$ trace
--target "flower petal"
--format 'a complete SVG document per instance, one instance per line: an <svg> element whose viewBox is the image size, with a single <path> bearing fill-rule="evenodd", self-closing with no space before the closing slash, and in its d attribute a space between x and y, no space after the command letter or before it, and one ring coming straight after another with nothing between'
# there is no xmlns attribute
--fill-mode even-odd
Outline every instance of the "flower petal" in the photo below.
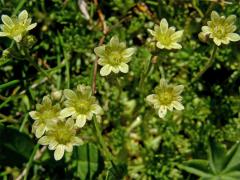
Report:
<svg viewBox="0 0 240 180"><path fill-rule="evenodd" d="M20 42L22 39L22 35L20 34L18 35L13 37L13 38L16 42Z"/></svg>
<svg viewBox="0 0 240 180"><path fill-rule="evenodd" d="M157 99L157 95L155 94L151 94L146 97L146 101L152 104L154 104L155 103Z"/></svg>
<svg viewBox="0 0 240 180"><path fill-rule="evenodd" d="M82 127L85 125L86 121L86 115L78 115L76 121L76 126L81 128Z"/></svg>
<svg viewBox="0 0 240 180"><path fill-rule="evenodd" d="M211 33L210 27L206 26L204 26L201 28L204 34L205 35Z"/></svg>
<svg viewBox="0 0 240 180"><path fill-rule="evenodd" d="M102 107L97 104L93 104L92 106L91 104L91 111L96 114L102 114L103 110L104 109L100 108Z"/></svg>
<svg viewBox="0 0 240 180"><path fill-rule="evenodd" d="M44 96L42 102L43 107L44 106L51 107L52 106L52 102L50 98L48 96Z"/></svg>
<svg viewBox="0 0 240 180"><path fill-rule="evenodd" d="M119 45L119 38L117 36L113 36L110 40L110 46L113 46L114 47Z"/></svg>
<svg viewBox="0 0 240 180"><path fill-rule="evenodd" d="M35 120L39 119L39 116L37 115L39 115L37 111L32 111L30 112L29 113L30 117Z"/></svg>
<svg viewBox="0 0 240 180"><path fill-rule="evenodd" d="M181 49L183 47L178 43L171 43L170 48L171 49Z"/></svg>
<svg viewBox="0 0 240 180"><path fill-rule="evenodd" d="M127 73L129 70L129 66L125 63L121 63L119 67L120 71L124 73Z"/></svg>
<svg viewBox="0 0 240 180"><path fill-rule="evenodd" d="M220 40L216 38L213 39L213 40L216 45L219 46L221 45L221 40Z"/></svg>
<svg viewBox="0 0 240 180"><path fill-rule="evenodd" d="M74 124L74 120L72 118L68 118L68 120L66 122L66 126L70 128L73 128L75 123Z"/></svg>
<svg viewBox="0 0 240 180"><path fill-rule="evenodd" d="M178 31L172 34L171 37L173 41L180 41L180 40L182 37L184 31L183 30L179 30L181 31Z"/></svg>
<svg viewBox="0 0 240 180"><path fill-rule="evenodd" d="M174 87L175 92L179 95L180 94L181 94L184 88L184 86L182 85L178 85Z"/></svg>
<svg viewBox="0 0 240 180"><path fill-rule="evenodd" d="M23 10L18 16L19 21L23 23L24 24L25 24L28 18L28 12L25 10Z"/></svg>
<svg viewBox="0 0 240 180"><path fill-rule="evenodd" d="M166 47L159 42L157 42L156 46L161 49L165 49L163 48Z"/></svg>
<svg viewBox="0 0 240 180"><path fill-rule="evenodd" d="M73 145L82 145L83 144L83 140L82 139L78 137L74 137L73 143L75 144Z"/></svg>
<svg viewBox="0 0 240 180"><path fill-rule="evenodd" d="M164 118L167 112L167 108L165 106L161 106L158 111L158 114L160 118Z"/></svg>
<svg viewBox="0 0 240 180"><path fill-rule="evenodd" d="M68 108L63 108L65 109L61 110L60 114L61 118L65 118L70 116L74 114L76 112L75 109L76 108L70 107L66 107Z"/></svg>
<svg viewBox="0 0 240 180"><path fill-rule="evenodd" d="M48 145L50 141L49 142L49 137L48 136L45 136L41 137L38 141L39 144L44 145Z"/></svg>
<svg viewBox="0 0 240 180"><path fill-rule="evenodd" d="M160 29L162 33L166 33L168 29L168 23L166 19L164 18L163 18L160 23Z"/></svg>
<svg viewBox="0 0 240 180"><path fill-rule="evenodd" d="M15 25L14 24L12 20L9 16L5 15L2 15L1 17L2 21L7 27L11 28Z"/></svg>
<svg viewBox="0 0 240 180"><path fill-rule="evenodd" d="M211 20L214 22L218 21L220 18L219 14L215 11L212 11L211 16Z"/></svg>
<svg viewBox="0 0 240 180"><path fill-rule="evenodd" d="M156 32L150 29L147 29L147 30L152 36L156 36Z"/></svg>
<svg viewBox="0 0 240 180"><path fill-rule="evenodd" d="M86 115L86 119L88 120L92 120L93 116L93 114L94 113L90 112Z"/></svg>
<svg viewBox="0 0 240 180"><path fill-rule="evenodd" d="M181 103L177 101L173 101L172 103L174 108L178 110L183 110L184 108L184 107Z"/></svg>
<svg viewBox="0 0 240 180"><path fill-rule="evenodd" d="M108 65L103 66L100 71L100 75L102 76L106 76L110 74L112 70L112 67L111 66L107 64Z"/></svg>
<svg viewBox="0 0 240 180"><path fill-rule="evenodd" d="M235 15L231 15L227 17L225 21L225 24L234 24L236 20L236 16Z"/></svg>
<svg viewBox="0 0 240 180"><path fill-rule="evenodd" d="M64 153L64 149L65 149L63 145L58 145L54 153L54 156L55 160L59 160L63 157Z"/></svg>
<svg viewBox="0 0 240 180"><path fill-rule="evenodd" d="M0 37L3 37L9 35L5 32L0 32Z"/></svg>
<svg viewBox="0 0 240 180"><path fill-rule="evenodd" d="M228 37L223 38L221 41L223 44L229 44L230 40Z"/></svg>
<svg viewBox="0 0 240 180"><path fill-rule="evenodd" d="M105 53L105 45L104 45L102 46L101 46L94 48L94 51L96 55L100 57L104 57Z"/></svg>
<svg viewBox="0 0 240 180"><path fill-rule="evenodd" d="M98 59L98 64L102 66L106 65L107 63L105 62L107 62L105 58L103 57Z"/></svg>
<svg viewBox="0 0 240 180"><path fill-rule="evenodd" d="M27 27L27 31L30 31L31 30L37 26L37 23L34 23L32 24Z"/></svg>
<svg viewBox="0 0 240 180"><path fill-rule="evenodd" d="M48 148L50 149L48 150L53 150L57 148L55 147L59 144L58 143L57 141L51 141L49 144Z"/></svg>
<svg viewBox="0 0 240 180"><path fill-rule="evenodd" d="M239 34L235 33L229 33L228 32L227 37L230 41L234 41L235 42L240 40L240 38Z"/></svg>
<svg viewBox="0 0 240 180"><path fill-rule="evenodd" d="M36 130L35 134L37 138L41 138L39 137L43 136L44 132L45 132L46 128L44 124L39 125L36 129Z"/></svg>
<svg viewBox="0 0 240 180"><path fill-rule="evenodd" d="M71 100L75 100L78 99L78 98L75 92L69 89L65 89L64 91L64 95L67 99Z"/></svg>
<svg viewBox="0 0 240 180"><path fill-rule="evenodd" d="M160 80L159 86L162 88L165 88L167 85L167 81L163 78L161 79Z"/></svg>
<svg viewBox="0 0 240 180"><path fill-rule="evenodd" d="M136 48L128 48L124 50L122 54L122 55L124 58L128 58L132 56L136 51Z"/></svg>
<svg viewBox="0 0 240 180"><path fill-rule="evenodd" d="M68 152L72 152L73 149L73 145L70 143L69 143L65 146L65 150Z"/></svg>
<svg viewBox="0 0 240 180"><path fill-rule="evenodd" d="M113 66L112 69L113 72L115 73L119 73L119 67L117 66Z"/></svg>

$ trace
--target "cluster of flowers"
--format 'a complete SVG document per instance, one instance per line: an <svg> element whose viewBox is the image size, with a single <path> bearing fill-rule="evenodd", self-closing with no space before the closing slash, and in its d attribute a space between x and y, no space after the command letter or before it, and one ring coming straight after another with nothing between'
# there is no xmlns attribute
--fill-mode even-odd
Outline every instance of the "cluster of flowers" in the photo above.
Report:
<svg viewBox="0 0 240 180"><path fill-rule="evenodd" d="M103 112L102 108L98 104L96 98L92 95L90 86L78 85L75 91L68 89L61 91L57 91L51 94L51 96L45 96L43 99L41 104L36 104L36 110L29 113L31 118L35 120L32 126L32 130L35 134L37 138L40 138L38 142L42 145L48 145L50 150L55 150L54 157L56 160L60 160L64 156L64 151L71 152L74 145L81 145L83 142L78 136L79 129L83 127L87 120L91 120L93 117L93 115L100 116Z"/></svg>
<svg viewBox="0 0 240 180"><path fill-rule="evenodd" d="M82 143L81 139L77 137L77 129L83 127L87 120L91 120L94 113L99 116L102 112L102 108L97 103L95 97L91 95L91 88L80 84L75 92L71 90L67 89L63 91L63 98L54 105L52 103L51 98L47 96L43 98L42 104L38 104L35 111L30 112L31 117L35 120L33 126L33 130L37 138L40 138L39 143L43 145L49 145L49 149L55 150L54 156L57 161L62 158L65 150L71 152L73 145L78 145ZM135 52L137 48L127 48L125 42L120 42L117 36L111 38L110 43L95 48L94 51L99 58L97 63L102 66L100 73L101 76L108 76L111 72L116 73L128 73L129 67L127 63L131 61L131 57ZM169 85L165 79L161 79L159 85L155 88L154 93L147 96L146 101L150 103L158 112L159 117L164 118L168 110L172 111L174 107L177 111L185 109L181 102L182 100L181 94L183 90L183 85L173 86L175 85ZM211 21L207 22L208 26L203 26L199 37L206 38L211 38L216 45L227 44L231 41L240 41L240 36L236 33L233 32L237 30L235 24L236 18L235 14L228 17L220 16L217 12L213 11L211 14ZM31 24L31 21L26 10L24 10L16 17L11 18L6 15L2 15L2 20L4 24L0 26L1 29L0 36L6 36L14 40L18 43L21 41L23 36L27 34L28 31L36 27L36 23ZM159 25L155 25L154 30L148 29L148 30L156 42L157 48L170 50L173 49L181 49L182 47L179 43L183 35L183 30L177 31L175 27L169 27L168 23L166 19L162 19Z"/></svg>
<svg viewBox="0 0 240 180"><path fill-rule="evenodd" d="M121 72L126 73L130 70L127 64L130 60L130 57L134 54L135 50L134 48L126 48L125 43L119 41L118 37L114 37L110 40L109 44L98 47L94 49L96 55L100 57L98 62L102 67L99 73L103 76L109 75L112 71L115 73ZM180 95L183 90L183 85L173 86L175 85L168 85L166 79L161 79L159 85L154 89L155 93L150 95L146 97L146 101L154 107L158 112L159 118L164 118L168 110L172 111L174 107L177 110L183 110L184 106L181 104L182 98ZM234 33L236 27L234 24L236 20L236 15L231 15L226 18L223 16L220 17L217 12L213 11L211 14L211 21L207 22L208 26L203 26L200 35L201 36L212 38L214 42L218 47L222 44L220 43L227 44L231 41L240 41L240 36L236 33ZM155 25L154 30L148 29L148 30L153 37L156 42L156 46L160 49L165 49L169 50L174 49L180 49L183 47L179 43L183 35L183 30L177 31L175 27L169 27L168 23L166 19L162 19L160 22L160 25Z"/></svg>

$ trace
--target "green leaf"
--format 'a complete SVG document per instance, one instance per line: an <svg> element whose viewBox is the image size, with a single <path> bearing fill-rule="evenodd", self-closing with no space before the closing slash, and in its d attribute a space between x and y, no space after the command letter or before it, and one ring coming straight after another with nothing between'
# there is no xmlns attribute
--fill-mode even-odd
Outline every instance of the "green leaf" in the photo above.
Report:
<svg viewBox="0 0 240 180"><path fill-rule="evenodd" d="M186 162L182 165L179 165L179 169L180 168L188 172L196 175L202 177L207 177L205 178L211 177L213 176L211 171L210 170L209 165L207 160L193 159L195 160L190 160Z"/></svg>
<svg viewBox="0 0 240 180"><path fill-rule="evenodd" d="M77 159L77 177L78 177L83 180L88 179L96 179L97 175L102 171L104 167L102 155L101 157L100 152L97 147L93 144L88 143L78 147L75 152L75 157L73 157L73 159Z"/></svg>
<svg viewBox="0 0 240 180"><path fill-rule="evenodd" d="M21 166L23 162L27 162L30 157L34 147L34 144L31 138L25 134L24 133L20 133L18 130L0 125L0 163L5 165L14 166Z"/></svg>
<svg viewBox="0 0 240 180"><path fill-rule="evenodd" d="M209 146L209 153L208 151L209 159L209 163L212 170L216 175L221 172L224 168L224 164L225 154L226 153L225 148L221 145L216 143L214 140L210 139Z"/></svg>
<svg viewBox="0 0 240 180"><path fill-rule="evenodd" d="M240 143L236 143L227 153L226 158L225 156L224 166L225 164L224 172L228 172L233 170L236 171L236 170L240 171L240 160L239 162L240 156Z"/></svg>
<svg viewBox="0 0 240 180"><path fill-rule="evenodd" d="M107 173L106 180L116 180L116 179L120 180L124 178L124 177L127 173L127 165L125 164L117 164L119 165L115 165L110 168Z"/></svg>
<svg viewBox="0 0 240 180"><path fill-rule="evenodd" d="M17 80L13 80L11 81L0 85L0 89L4 89L9 88L14 85L19 83L21 81Z"/></svg>
<svg viewBox="0 0 240 180"><path fill-rule="evenodd" d="M234 171L230 172L226 174L225 174L222 176L226 178L224 179L230 178L228 179L232 178L235 180L239 180L240 178L240 171ZM236 179L234 179L234 178L235 178Z"/></svg>

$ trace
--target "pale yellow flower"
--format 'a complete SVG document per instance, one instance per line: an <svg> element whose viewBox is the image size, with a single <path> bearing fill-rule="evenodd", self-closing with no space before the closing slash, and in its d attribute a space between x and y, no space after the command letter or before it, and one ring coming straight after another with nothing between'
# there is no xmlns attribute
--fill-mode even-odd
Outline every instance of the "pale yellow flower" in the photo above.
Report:
<svg viewBox="0 0 240 180"><path fill-rule="evenodd" d="M78 136L77 138L76 129L74 125L74 120L70 118L66 121L59 120L57 123L50 127L50 129L46 132L44 136L39 139L38 143L42 145L48 145L49 149L51 150L55 150L54 152L54 156L55 160L60 160L63 156L65 151L70 152L72 152L73 148L73 146L75 146L83 144L83 142Z"/></svg>
<svg viewBox="0 0 240 180"><path fill-rule="evenodd" d="M174 49L180 49L183 47L177 42L180 42L183 34L183 30L177 31L176 31L175 27L169 27L168 24L167 20L164 18L160 21L160 25L159 26L157 25L154 26L154 30L148 29L148 30L155 39L157 41L156 46L161 49L169 49L167 50Z"/></svg>
<svg viewBox="0 0 240 180"><path fill-rule="evenodd" d="M159 86L156 87L154 91L155 91L155 93L147 96L146 99L147 102L154 106L154 110L155 108L158 112L159 117L162 118L166 116L167 110L173 111L173 107L174 108L177 110L183 110L184 108L184 107L181 102L182 98L180 95L182 93L184 86L182 85L175 86L173 85L168 85L166 80L161 78Z"/></svg>
<svg viewBox="0 0 240 180"><path fill-rule="evenodd" d="M93 116L93 114L97 115L101 115L103 111L101 107L98 104L96 99L93 95L92 97L91 88L88 86L82 85L78 85L76 90L75 92L69 89L65 89L64 91L64 95L67 100L64 103L66 107L60 113L60 114L62 118L69 117L71 116L72 118L76 119L76 126L78 127L82 127L86 124L86 120L91 120Z"/></svg>
<svg viewBox="0 0 240 180"><path fill-rule="evenodd" d="M37 104L36 107L36 111L33 111L29 112L31 118L35 120L32 126L32 129L38 139L40 137L44 134L44 132L48 130L49 126L50 126L58 121L57 120L60 116L60 106L59 104L53 105L51 99L47 96L45 96L42 101L42 104Z"/></svg>
<svg viewBox="0 0 240 180"><path fill-rule="evenodd" d="M236 16L235 15L231 15L226 18L225 16L219 16L219 15L216 11L212 11L211 16L211 21L209 21L207 22L208 26L204 26L202 27L202 31L205 36L208 35L209 35L209 37L213 39L214 43L218 46L220 46L222 42L224 44L229 44L230 41L234 41L235 42L240 40L240 36L236 33L233 32L236 31L237 28L235 24L236 18Z"/></svg>
<svg viewBox="0 0 240 180"><path fill-rule="evenodd" d="M14 41L19 42L21 41L23 36L29 31L36 27L37 23L35 23L31 24L31 18L28 18L28 12L25 10L24 10L16 17L10 18L10 17L6 15L3 15L1 16L2 22L5 24L1 24L0 27L2 31L1 33L0 31L0 37L2 36L6 36L10 38L16 40Z"/></svg>
<svg viewBox="0 0 240 180"><path fill-rule="evenodd" d="M109 44L101 46L95 48L94 51L99 58L98 63L102 66L103 66L100 71L101 76L105 76L109 75L112 71L115 73L119 73L119 71L123 73L127 73L129 71L129 67L127 63L131 60L131 56L135 53L135 48L126 48L126 44L123 42L119 42L119 41L118 37L114 36L115 37L112 37Z"/></svg>

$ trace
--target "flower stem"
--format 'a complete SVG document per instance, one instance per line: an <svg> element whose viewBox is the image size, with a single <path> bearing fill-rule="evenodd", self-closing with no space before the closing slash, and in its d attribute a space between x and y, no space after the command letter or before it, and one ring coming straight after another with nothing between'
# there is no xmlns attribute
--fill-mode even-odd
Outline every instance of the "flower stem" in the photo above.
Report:
<svg viewBox="0 0 240 180"><path fill-rule="evenodd" d="M147 76L147 72L148 73L151 62L152 55L151 55L147 58L146 59L144 66L144 71L141 75L139 83L140 92L143 88L143 85L145 80Z"/></svg>
<svg viewBox="0 0 240 180"><path fill-rule="evenodd" d="M101 146L104 153L107 158L111 163L114 168L117 166L114 164L112 155L109 151L105 143L104 142L102 134L100 130L99 124L96 119L96 116L93 116L93 120L95 129L96 131L96 135L98 139L98 141L100 145Z"/></svg>
<svg viewBox="0 0 240 180"><path fill-rule="evenodd" d="M36 144L30 157L26 167L26 172L25 173L24 180L28 180L27 179L28 174L33 162L34 158L35 155L39 147L39 144Z"/></svg>
<svg viewBox="0 0 240 180"><path fill-rule="evenodd" d="M122 87L121 80L118 75L117 77L117 81L118 93L117 100L120 106L120 100L123 89Z"/></svg>
<svg viewBox="0 0 240 180"><path fill-rule="evenodd" d="M214 45L211 56L209 59L209 60L205 66L204 67L204 68L199 71L196 76L193 80L192 83L193 83L199 79L213 64L215 57L217 49L217 47L218 46Z"/></svg>

